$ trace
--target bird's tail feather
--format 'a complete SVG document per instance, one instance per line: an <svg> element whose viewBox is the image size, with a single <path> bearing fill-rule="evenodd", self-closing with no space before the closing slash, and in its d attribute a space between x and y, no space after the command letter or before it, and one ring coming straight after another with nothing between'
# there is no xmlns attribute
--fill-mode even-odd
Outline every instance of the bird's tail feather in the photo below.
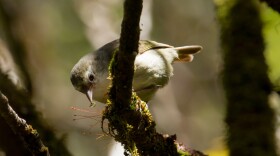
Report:
<svg viewBox="0 0 280 156"><path fill-rule="evenodd" d="M173 48L177 51L178 55L178 58L174 60L176 61L174 62L190 62L192 61L194 56L192 55L195 54L201 51L202 49L202 47L197 45L190 45L192 46L187 46L177 47Z"/></svg>

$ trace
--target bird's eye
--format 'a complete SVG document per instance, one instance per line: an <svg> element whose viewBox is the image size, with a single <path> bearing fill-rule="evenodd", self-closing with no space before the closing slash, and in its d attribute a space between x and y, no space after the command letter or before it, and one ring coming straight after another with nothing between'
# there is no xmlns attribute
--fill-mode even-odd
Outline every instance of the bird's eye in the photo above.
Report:
<svg viewBox="0 0 280 156"><path fill-rule="evenodd" d="M93 74L89 74L88 78L90 82L93 82L94 78L94 75Z"/></svg>

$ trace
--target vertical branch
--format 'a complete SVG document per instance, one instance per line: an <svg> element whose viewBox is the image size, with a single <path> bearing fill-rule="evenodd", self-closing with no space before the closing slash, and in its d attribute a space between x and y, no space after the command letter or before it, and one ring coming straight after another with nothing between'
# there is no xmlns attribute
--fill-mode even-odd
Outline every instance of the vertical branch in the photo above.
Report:
<svg viewBox="0 0 280 156"><path fill-rule="evenodd" d="M124 15L122 23L120 42L119 51L115 56L117 63L114 68L116 69L114 74L116 77L115 82L116 88L115 93L116 91L116 99L118 107L129 107L132 93L132 83L134 71L134 61L138 51L138 45L140 33L139 23L142 10L142 6L143 0L125 0L124 5Z"/></svg>
<svg viewBox="0 0 280 156"><path fill-rule="evenodd" d="M132 95L132 85L134 70L134 61L137 54L140 31L139 26L140 17L142 9L142 0L125 0L124 5L124 15L121 33L119 50L115 51L110 64L110 75L112 79L112 85L109 92L109 101L104 112L103 111L102 123L106 118L109 122L108 127L109 132L108 133L116 139L114 140L121 142L125 149L125 155L149 155L175 155L198 156L205 156L201 152L185 148L183 145L176 142L176 135L164 135L156 132L155 124L145 102L141 101L134 92ZM103 128L103 122L102 124L102 130Z"/></svg>
<svg viewBox="0 0 280 156"><path fill-rule="evenodd" d="M276 156L275 145L275 135L274 114L268 103L268 97L271 91L271 84L268 75L268 69L264 55L264 40L262 34L262 23L257 2L254 0L232 0L224 18L222 18L222 43L224 54L224 61L223 82L227 100L227 108L226 121L228 128L227 140L230 151L230 155L249 156L247 155L261 156L265 155Z"/></svg>
<svg viewBox="0 0 280 156"><path fill-rule="evenodd" d="M134 142L129 131L128 126L133 125L133 127L138 127L140 119L139 113L135 113L135 110L131 110L130 107L132 95L132 84L134 72L134 61L136 56L138 52L138 45L140 33L139 24L142 10L142 6L143 0L124 0L124 15L122 23L119 49L115 51L110 67L109 66L112 79L112 86L109 93L110 99L113 105L108 105L105 110L103 118L109 120L111 126L108 126L111 134L115 131L119 134L113 134L115 139L123 144L126 150L126 152L130 152L132 154L137 154L137 150Z"/></svg>

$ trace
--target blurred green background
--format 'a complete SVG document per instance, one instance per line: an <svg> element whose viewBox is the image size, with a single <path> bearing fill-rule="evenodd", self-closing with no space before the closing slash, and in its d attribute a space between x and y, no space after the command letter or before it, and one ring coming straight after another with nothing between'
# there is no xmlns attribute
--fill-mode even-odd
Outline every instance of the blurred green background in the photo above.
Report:
<svg viewBox="0 0 280 156"><path fill-rule="evenodd" d="M108 136L102 136L100 125L100 115L105 105L99 104L94 108L89 108L89 103L84 95L74 90L69 79L71 70L74 65L82 56L119 37L122 18L122 1L117 0L26 0L24 1L13 1L20 4L21 14L18 21L19 32L25 41L25 45L28 50L28 65L34 88L34 99L37 109L43 112L44 117L55 130L58 136L66 135L66 143L68 148L74 156L105 155L123 155L119 151L120 147ZM212 156L227 156L227 150L224 143L224 137L226 129L223 122L225 106L225 101L221 84L221 77L220 72L223 67L221 57L219 35L219 24L217 19L217 6L224 5L222 1L216 1L216 6L213 1L197 0L145 0L140 26L142 30L140 39L149 39L176 46L196 44L203 46L203 51L195 56L194 61L188 64L174 64L174 75L168 85L157 93L155 98L149 102L149 107L157 124L157 128L160 133L177 134L178 140L188 147L201 151ZM279 62L280 54L280 16L264 4L260 6L264 23L264 35L266 43L266 56L269 67L271 80L276 84L280 84L280 66ZM72 105L77 109L71 109Z"/></svg>

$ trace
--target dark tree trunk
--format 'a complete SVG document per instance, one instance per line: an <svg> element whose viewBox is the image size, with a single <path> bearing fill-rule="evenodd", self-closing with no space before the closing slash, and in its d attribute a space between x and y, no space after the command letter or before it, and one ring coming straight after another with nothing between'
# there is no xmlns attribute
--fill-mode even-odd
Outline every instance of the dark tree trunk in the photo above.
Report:
<svg viewBox="0 0 280 156"><path fill-rule="evenodd" d="M222 41L224 61L223 82L227 100L227 112L225 121L226 121L228 128L227 141L231 156L246 156L250 155L257 156L276 156L275 143L275 118L273 110L269 106L268 97L271 92L272 88L268 75L268 69L264 55L264 40L262 34L262 22L260 16L258 3L254 0L233 0L227 7L226 15L221 18L222 30Z"/></svg>

